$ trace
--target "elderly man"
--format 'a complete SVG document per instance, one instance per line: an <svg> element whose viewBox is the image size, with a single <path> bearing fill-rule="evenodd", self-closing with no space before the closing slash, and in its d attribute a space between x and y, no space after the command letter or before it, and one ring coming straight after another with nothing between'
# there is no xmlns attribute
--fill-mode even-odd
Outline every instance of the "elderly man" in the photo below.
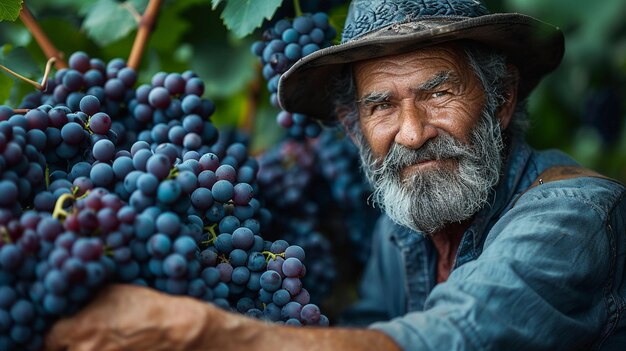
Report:
<svg viewBox="0 0 626 351"><path fill-rule="evenodd" d="M374 199L388 215L377 225L373 250L362 285L362 300L349 314L360 322L374 323L367 328L296 328L274 326L229 313L186 298L172 297L139 287L115 286L75 317L57 324L48 338L48 350L209 350L240 350L264 348L275 350L436 350L584 349L623 350L626 346L626 191L621 184L577 166L569 157L557 151L535 152L522 140L526 122L525 101L534 86L562 60L564 38L556 28L520 14L492 14L477 0L354 0L345 26L343 43L305 57L283 76L280 87L281 101L287 110L305 113L323 120L339 120L360 148L367 176L375 188Z"/></svg>

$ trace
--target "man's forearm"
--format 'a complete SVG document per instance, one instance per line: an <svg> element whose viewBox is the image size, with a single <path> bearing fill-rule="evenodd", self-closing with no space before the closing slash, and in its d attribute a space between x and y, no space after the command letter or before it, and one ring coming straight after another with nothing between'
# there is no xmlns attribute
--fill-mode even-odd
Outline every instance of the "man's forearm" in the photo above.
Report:
<svg viewBox="0 0 626 351"><path fill-rule="evenodd" d="M213 320L212 323L217 323L217 328L223 332L213 330L205 335L206 350L218 345L221 351L252 349L265 345L275 351L291 351L338 350L363 351L367 350L386 351L396 351L401 349L387 335L379 331L366 329L280 326L255 320L235 314L228 313L224 320Z"/></svg>
<svg viewBox="0 0 626 351"><path fill-rule="evenodd" d="M58 321L47 336L45 351L75 350L80 351L146 350L189 351L203 351L208 350L235 351L267 348L273 351L342 350L358 351L371 350L400 350L389 337L378 331L363 329L282 326L257 320L234 313L227 312L213 305L189 297L168 295L143 287L128 285L111 285L103 290L99 296L75 316Z"/></svg>

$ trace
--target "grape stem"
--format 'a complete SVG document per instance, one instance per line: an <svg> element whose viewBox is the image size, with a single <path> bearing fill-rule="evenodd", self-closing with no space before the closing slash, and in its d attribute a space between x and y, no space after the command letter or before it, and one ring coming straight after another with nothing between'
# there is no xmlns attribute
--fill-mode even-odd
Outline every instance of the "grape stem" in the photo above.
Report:
<svg viewBox="0 0 626 351"><path fill-rule="evenodd" d="M243 119L241 125L241 129L248 134L252 134L253 131L255 118L258 111L257 110L258 103L260 96L260 83L262 74L261 73L261 67L259 64L257 67L257 74L255 75L255 79L252 80L248 86L246 97L246 103L244 107L243 115Z"/></svg>
<svg viewBox="0 0 626 351"><path fill-rule="evenodd" d="M1 226L0 229L1 236L0 234L0 236L2 240L2 242L7 243L12 243L12 241L8 231L6 227L5 226Z"/></svg>
<svg viewBox="0 0 626 351"><path fill-rule="evenodd" d="M216 223L209 226L205 226L203 229L209 233L211 237L210 239L203 242L202 243L208 246L210 244L214 242L217 237L217 234L215 233L215 229L217 225L217 223Z"/></svg>
<svg viewBox="0 0 626 351"><path fill-rule="evenodd" d="M179 173L179 169L176 167L172 167L169 172L167 179L175 179L178 175Z"/></svg>
<svg viewBox="0 0 626 351"><path fill-rule="evenodd" d="M40 84L39 83L28 78L11 70L3 65L0 65L0 69L1 69L13 76L27 83L33 85L37 89L42 91L46 89L48 80L48 76L50 72L52 64L56 61L56 57L52 57L48 59L45 69L43 77Z"/></svg>
<svg viewBox="0 0 626 351"><path fill-rule="evenodd" d="M58 69L66 68L68 67L67 63L63 59L63 53L56 48L37 22L29 10L25 3L24 3L19 15L21 20L29 31L33 36L48 59L56 58L56 63L55 67Z"/></svg>
<svg viewBox="0 0 626 351"><path fill-rule="evenodd" d="M90 126L91 116L88 121L84 124L84 129L87 130L90 135L92 135L95 133L91 130Z"/></svg>
<svg viewBox="0 0 626 351"><path fill-rule="evenodd" d="M281 257L283 258L285 257L285 253L284 252L279 254L275 254L269 251L263 251L262 253L263 255L267 255L266 262L269 262L270 259L276 260L277 257Z"/></svg>
<svg viewBox="0 0 626 351"><path fill-rule="evenodd" d="M155 25L158 13L162 3L162 0L150 0L150 1L139 23L138 30L131 51L128 62L128 66L136 71L139 67L144 50L150 35Z"/></svg>
<svg viewBox="0 0 626 351"><path fill-rule="evenodd" d="M303 12L302 12L299 0L293 0L293 4L295 12L295 16L298 17L302 16L303 14Z"/></svg>
<svg viewBox="0 0 626 351"><path fill-rule="evenodd" d="M49 175L50 177L50 172L48 164L46 164L44 176L45 184L47 190L50 184L50 180Z"/></svg>
<svg viewBox="0 0 626 351"><path fill-rule="evenodd" d="M66 200L74 200L76 199L74 195L70 193L63 193L58 199L55 204L55 206L52 214L53 218L61 220L66 218L69 214L68 212L63 209L63 204L64 204Z"/></svg>

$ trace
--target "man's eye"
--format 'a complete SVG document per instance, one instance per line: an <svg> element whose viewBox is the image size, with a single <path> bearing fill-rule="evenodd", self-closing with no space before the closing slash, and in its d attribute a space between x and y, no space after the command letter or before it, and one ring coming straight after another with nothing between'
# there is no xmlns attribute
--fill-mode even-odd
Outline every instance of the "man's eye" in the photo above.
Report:
<svg viewBox="0 0 626 351"><path fill-rule="evenodd" d="M391 104L387 102L383 102L385 103L380 103L375 105L373 108L373 110L383 110L387 109L391 107Z"/></svg>
<svg viewBox="0 0 626 351"><path fill-rule="evenodd" d="M446 91L438 91L431 94L432 99L433 98L437 98L442 97L448 94L448 92Z"/></svg>

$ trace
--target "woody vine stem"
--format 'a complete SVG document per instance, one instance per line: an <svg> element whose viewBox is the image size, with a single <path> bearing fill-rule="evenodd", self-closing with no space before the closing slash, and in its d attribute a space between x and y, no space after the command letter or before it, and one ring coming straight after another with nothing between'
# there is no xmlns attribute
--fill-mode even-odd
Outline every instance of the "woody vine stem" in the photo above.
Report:
<svg viewBox="0 0 626 351"><path fill-rule="evenodd" d="M155 26L158 13L162 3L162 0L150 0L150 1L139 23L138 29L128 61L128 66L136 71L140 65L142 56L149 37Z"/></svg>
<svg viewBox="0 0 626 351"><path fill-rule="evenodd" d="M47 86L47 80L53 63L57 69L69 68L67 64L63 59L63 53L57 49L49 38L42 29L30 11L25 3L24 3L20 12L20 18L26 27L33 36L40 47L48 59L41 83L32 80L0 64L0 70L3 70L16 78L34 86L37 90L45 90ZM139 66L145 46L154 27L162 1L163 0L151 0L143 16L138 19L139 24L137 33L128 62L128 66L136 70ZM18 109L14 113L24 113L28 110ZM132 14L137 19L137 13Z"/></svg>
<svg viewBox="0 0 626 351"><path fill-rule="evenodd" d="M63 59L63 53L56 48L39 25L27 7L26 3L24 3L19 15L21 20L37 42L48 59L56 58L56 63L55 67L58 69L66 68L68 67L67 63Z"/></svg>

